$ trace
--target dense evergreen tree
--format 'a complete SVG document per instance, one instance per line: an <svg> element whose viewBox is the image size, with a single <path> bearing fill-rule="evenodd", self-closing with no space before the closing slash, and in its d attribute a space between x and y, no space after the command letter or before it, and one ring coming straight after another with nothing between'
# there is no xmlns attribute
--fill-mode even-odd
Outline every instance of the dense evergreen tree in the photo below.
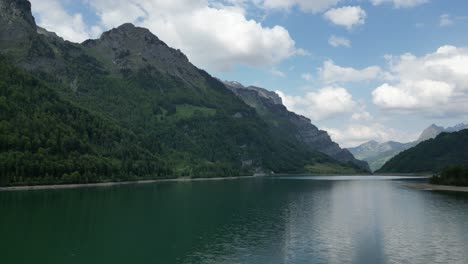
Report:
<svg viewBox="0 0 468 264"><path fill-rule="evenodd" d="M431 178L431 184L445 185L464 186L468 186L468 166L466 165L464 166L451 166L444 169L442 171Z"/></svg>

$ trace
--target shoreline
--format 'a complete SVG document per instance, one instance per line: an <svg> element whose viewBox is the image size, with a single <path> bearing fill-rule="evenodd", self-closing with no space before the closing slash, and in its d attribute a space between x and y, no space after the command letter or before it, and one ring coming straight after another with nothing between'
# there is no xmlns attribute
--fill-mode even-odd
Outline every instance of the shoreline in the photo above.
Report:
<svg viewBox="0 0 468 264"><path fill-rule="evenodd" d="M266 175L255 175L251 176L245 176L225 177L203 178L178 178L166 179L144 180L131 181L113 182L90 183L84 184L66 184L44 185L16 186L4 187L0 187L0 192L19 191L46 190L50 190L73 189L81 188L98 187L108 187L121 185L142 184L160 183L167 182L180 182L203 181L214 181L229 180L246 179L262 177Z"/></svg>
<svg viewBox="0 0 468 264"><path fill-rule="evenodd" d="M468 192L468 187L458 186L438 185L437 185L426 183L422 184L408 184L408 187L418 190L429 191L441 191L460 192Z"/></svg>

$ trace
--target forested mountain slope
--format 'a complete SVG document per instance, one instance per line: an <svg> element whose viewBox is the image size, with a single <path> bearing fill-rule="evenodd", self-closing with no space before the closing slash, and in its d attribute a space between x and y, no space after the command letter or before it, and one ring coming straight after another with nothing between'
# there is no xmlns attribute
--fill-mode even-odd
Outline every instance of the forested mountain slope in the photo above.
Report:
<svg viewBox="0 0 468 264"><path fill-rule="evenodd" d="M381 173L407 173L430 172L437 172L448 166L468 164L468 129L457 132L440 134L434 139L430 139L420 143L416 146L400 153L385 164L378 172Z"/></svg>
<svg viewBox="0 0 468 264"><path fill-rule="evenodd" d="M22 95L32 102L38 100L37 109L32 109L12 108L11 112L27 116L34 112L42 113L41 119L51 120L47 126L63 123L70 138L90 146L77 154L80 159L86 154L107 158L106 162L112 162L113 172L107 175L114 178L169 177L187 176L198 177L248 175L258 172L295 173L306 172L308 167L318 164L327 163L353 170L357 169L355 165L345 164L329 156L304 146L295 138L282 136L251 107L246 104L221 82L194 66L182 52L169 47L146 29L127 24L103 33L99 39L86 41L81 44L71 43L50 32L36 26L29 1L23 0L0 0L0 50L5 64L10 62L21 70L8 67L1 69L12 78L4 82L5 100L13 105L21 105L20 94L34 89L37 85L56 100L42 102L43 98L30 94ZM81 175L86 174L94 180L99 176L97 171L72 168L64 171L41 171L33 175L19 171L12 173L13 167L9 167L1 176L4 183L7 174L17 178L48 177L58 181L76 170ZM83 116L70 118L44 108L43 103L53 108L56 104L66 106L64 111L79 111ZM29 119L19 124L17 116L9 116L9 122L20 126L9 132L13 134L35 122ZM109 133L116 136L106 137L101 145L98 137L94 139L81 132L81 126L98 126L89 128L91 134L103 135ZM15 83L22 75L34 81L20 84L21 89L16 89ZM68 159L73 151L67 152L55 160ZM9 155L15 150L11 147L5 147L4 152ZM32 128L25 137L36 137ZM115 156L119 151L126 152L129 156ZM64 132L57 130L57 137L62 137ZM30 162L40 163L34 155ZM19 153L26 154L28 149L19 149ZM29 151L35 155L39 148ZM88 118L96 121L81 121ZM20 96L11 97L13 93Z"/></svg>

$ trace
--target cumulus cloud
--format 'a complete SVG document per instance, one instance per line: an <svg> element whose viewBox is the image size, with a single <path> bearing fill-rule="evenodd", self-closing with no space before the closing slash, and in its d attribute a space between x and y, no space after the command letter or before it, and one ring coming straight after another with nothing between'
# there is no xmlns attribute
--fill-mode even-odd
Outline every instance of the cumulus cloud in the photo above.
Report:
<svg viewBox="0 0 468 264"><path fill-rule="evenodd" d="M172 47L180 49L197 65L210 70L223 71L231 69L234 65L241 64L262 67L271 67L288 58L295 55L306 55L307 51L296 48L295 42L284 27L278 26L267 27L252 19L247 18L241 1L220 1L215 2L208 0L156 0L152 1L132 0L103 0L97 1L83 0L96 14L100 20L98 24L91 27L85 24L80 14L71 14L66 12L59 0L33 0L33 8L39 16L39 24L57 33L66 39L79 42L91 37L95 37L97 32L101 32L128 22L147 28Z"/></svg>
<svg viewBox="0 0 468 264"><path fill-rule="evenodd" d="M337 25L345 27L350 30L354 27L359 25L363 25L367 16L365 11L359 6L343 6L345 7L335 8L331 9L324 13L324 17L328 20Z"/></svg>
<svg viewBox="0 0 468 264"><path fill-rule="evenodd" d="M308 0L251 0L256 4L264 8L271 9L282 9L288 10L294 7L294 6L298 6L302 11L315 13L323 11L329 8L334 6L344 0L312 0L314 1Z"/></svg>
<svg viewBox="0 0 468 264"><path fill-rule="evenodd" d="M100 1L89 1L90 5L95 9L102 20L102 24L107 28L118 26L124 21L129 21L141 26L148 28L171 46L179 48L188 55L195 64L217 70L227 70L237 64L245 64L253 66L268 66L276 64L283 60L292 56L298 51L295 47L295 43L286 29L280 26L265 27L254 20L246 18L244 9L236 5L230 6L219 4L214 6L207 0L185 0L169 1L165 0L151 1L132 0L126 1L102 0Z"/></svg>
<svg viewBox="0 0 468 264"><path fill-rule="evenodd" d="M309 92L302 96L294 96L288 95L281 91L276 91L282 99L284 104L289 110L305 116L315 121L323 120L324 119L334 117L339 115L351 113L360 107L358 105L353 99L352 95L345 89L341 87L326 87L313 92Z"/></svg>
<svg viewBox="0 0 468 264"><path fill-rule="evenodd" d="M451 46L443 46L434 52L421 57L417 57L411 54L404 54L397 57L387 56L390 66L391 72L395 79L395 83L385 83L375 89L372 94L374 103L385 110L401 112L415 112L434 117L441 117L465 115L468 113L468 66L468 49Z"/></svg>
<svg viewBox="0 0 468 264"><path fill-rule="evenodd" d="M329 38L328 42L331 46L335 47L339 47L341 46L349 48L351 47L351 43L349 39L342 37L340 37L333 35Z"/></svg>
<svg viewBox="0 0 468 264"><path fill-rule="evenodd" d="M95 28L89 27L86 24L83 20L82 14L78 13L73 14L69 14L65 9L59 0L30 0L32 5L33 12L36 18L38 25L56 33L63 38L73 42L81 42L92 37L96 34Z"/></svg>
<svg viewBox="0 0 468 264"><path fill-rule="evenodd" d="M328 60L323 63L322 67L318 68L319 74L322 81L326 83L349 82L354 82L370 80L378 78L384 74L380 67L376 66L372 66L362 69L357 69L350 67L342 67L335 64L332 60Z"/></svg>
<svg viewBox="0 0 468 264"><path fill-rule="evenodd" d="M394 7L397 8L407 8L412 7L423 4L428 2L428 0L371 0L371 3L374 5L380 5L386 3L393 3Z"/></svg>

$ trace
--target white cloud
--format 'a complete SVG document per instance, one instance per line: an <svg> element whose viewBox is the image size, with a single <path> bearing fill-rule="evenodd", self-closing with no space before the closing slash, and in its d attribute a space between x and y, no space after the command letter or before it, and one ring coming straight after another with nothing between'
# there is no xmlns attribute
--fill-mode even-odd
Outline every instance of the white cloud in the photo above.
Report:
<svg viewBox="0 0 468 264"><path fill-rule="evenodd" d="M349 39L342 37L340 37L333 35L329 38L328 42L331 46L335 47L339 47L341 46L349 48L351 47L351 43Z"/></svg>
<svg viewBox="0 0 468 264"><path fill-rule="evenodd" d="M308 73L303 73L301 76L301 78L307 81L311 81L313 78L312 74Z"/></svg>
<svg viewBox="0 0 468 264"><path fill-rule="evenodd" d="M367 16L365 11L359 6L344 6L344 7L329 9L324 15L324 17L333 23L337 25L345 27L350 30L354 27L359 25L363 25Z"/></svg>
<svg viewBox="0 0 468 264"><path fill-rule="evenodd" d="M73 42L81 42L94 36L94 30L86 25L80 13L70 14L64 8L59 0L30 0L32 5L33 12L36 17L38 25L56 33L63 38Z"/></svg>
<svg viewBox="0 0 468 264"><path fill-rule="evenodd" d="M371 140L375 140L379 142L393 141L408 142L413 141L416 137L416 135L405 133L385 126L379 123L359 124L351 123L342 129L332 128L324 128L330 135L333 140L337 142L344 147L355 147Z"/></svg>
<svg viewBox="0 0 468 264"><path fill-rule="evenodd" d="M286 74L280 70L276 68L272 68L270 71L270 72L273 76L282 78L286 77Z"/></svg>
<svg viewBox="0 0 468 264"><path fill-rule="evenodd" d="M57 33L66 39L79 42L91 37L95 37L96 33L116 27L128 22L150 29L157 36L171 46L182 50L196 65L210 70L223 71L231 69L235 65L241 64L260 67L269 67L295 55L308 55L307 51L296 48L295 42L284 27L279 26L265 27L259 22L247 18L241 1L226 1L232 4L227 5L209 0L156 0L152 1L130 0L102 0L96 1L82 0L95 11L100 20L99 24L92 27L86 25L80 14L68 14L58 0L33 0L33 9L40 15L39 24Z"/></svg>
<svg viewBox="0 0 468 264"><path fill-rule="evenodd" d="M315 13L323 11L329 8L334 6L344 0L251 0L256 4L264 8L271 9L282 9L289 10L295 6L298 6L302 11Z"/></svg>
<svg viewBox="0 0 468 264"><path fill-rule="evenodd" d="M435 105L446 104L449 100L453 92L454 87L447 83L429 80L413 81L406 80L394 86L388 84L384 84L375 89L372 94L374 103L384 108L391 109L399 109L401 110L419 108L430 108Z"/></svg>
<svg viewBox="0 0 468 264"><path fill-rule="evenodd" d="M333 117L340 115L352 113L354 111L359 108L357 103L353 99L352 95L345 89L340 87L326 87L314 92L309 92L302 96L290 96L281 91L276 91L282 99L284 104L289 110L305 116L315 121Z"/></svg>
<svg viewBox="0 0 468 264"><path fill-rule="evenodd" d="M351 119L354 121L362 121L367 122L373 120L373 116L367 111L364 110L366 109L363 109L359 112L353 113Z"/></svg>
<svg viewBox="0 0 468 264"><path fill-rule="evenodd" d="M454 22L450 15L448 14L444 14L440 16L439 21L439 26L442 27L450 26L454 24Z"/></svg>
<svg viewBox="0 0 468 264"><path fill-rule="evenodd" d="M244 9L237 6L231 6L217 5L217 7L210 6L208 0L172 0L146 1L132 0L126 1L102 0L90 2L102 19L103 25L108 28L119 25L124 21L129 21L141 26L148 28L171 46L178 48L185 52L194 63L210 69L221 70L228 70L236 64L245 64L253 66L270 66L278 63L296 54L295 44L286 29L280 26L264 27L254 20L246 18Z"/></svg>
<svg viewBox="0 0 468 264"><path fill-rule="evenodd" d="M399 8L408 8L423 4L428 2L430 0L371 0L371 3L374 5L380 5L386 3L393 3L394 7Z"/></svg>
<svg viewBox="0 0 468 264"><path fill-rule="evenodd" d="M356 69L349 67L343 67L336 65L332 60L328 60L323 63L322 67L318 68L319 74L322 81L326 83L349 82L355 82L375 79L381 77L383 73L380 67L376 66L372 66L362 69Z"/></svg>
<svg viewBox="0 0 468 264"><path fill-rule="evenodd" d="M375 89L372 94L374 103L383 109L398 112L416 112L428 116L437 117L441 117L465 115L468 113L468 66L468 49L451 46L444 46L439 48L436 52L428 54L419 58L411 54L404 54L398 57L387 56L391 72L395 79L395 83L385 83Z"/></svg>

